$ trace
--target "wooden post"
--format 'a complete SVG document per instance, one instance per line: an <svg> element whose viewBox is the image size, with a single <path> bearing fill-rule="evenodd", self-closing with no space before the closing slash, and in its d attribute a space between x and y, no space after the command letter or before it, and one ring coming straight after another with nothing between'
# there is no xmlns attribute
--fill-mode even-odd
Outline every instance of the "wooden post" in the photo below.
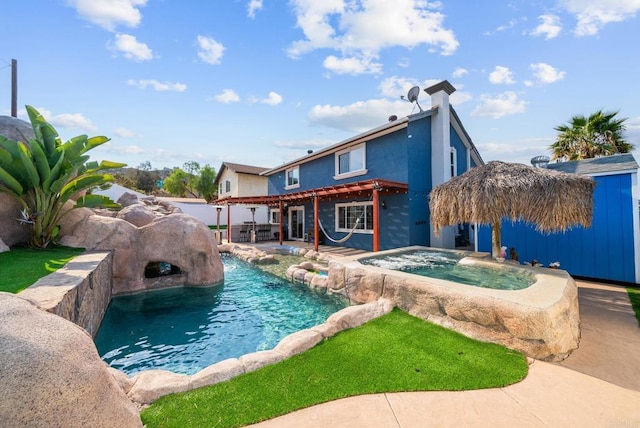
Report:
<svg viewBox="0 0 640 428"><path fill-rule="evenodd" d="M495 259L500 257L501 247L501 223L502 222L498 221L493 223L492 228L492 258Z"/></svg>
<svg viewBox="0 0 640 428"><path fill-rule="evenodd" d="M230 243L232 242L231 237L231 232L230 213L230 209L231 205L229 204L227 204L227 242Z"/></svg>
<svg viewBox="0 0 640 428"><path fill-rule="evenodd" d="M379 191L376 187L373 190L373 252L379 252Z"/></svg>
<svg viewBox="0 0 640 428"><path fill-rule="evenodd" d="M11 116L17 118L17 60L13 59L11 61L11 67L12 71L11 76Z"/></svg>
<svg viewBox="0 0 640 428"><path fill-rule="evenodd" d="M314 251L318 252L319 250L319 235L320 237L319 228L319 199L317 195L314 195Z"/></svg>
<svg viewBox="0 0 640 428"><path fill-rule="evenodd" d="M279 244L283 246L283 235L284 229L283 224L284 218L283 213L284 215L283 203L282 199L279 202Z"/></svg>

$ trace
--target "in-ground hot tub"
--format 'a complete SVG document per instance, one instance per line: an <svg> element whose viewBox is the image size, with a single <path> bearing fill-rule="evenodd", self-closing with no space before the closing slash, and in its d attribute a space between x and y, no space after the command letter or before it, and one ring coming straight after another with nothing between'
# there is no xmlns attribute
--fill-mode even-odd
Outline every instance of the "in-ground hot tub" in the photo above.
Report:
<svg viewBox="0 0 640 428"><path fill-rule="evenodd" d="M496 262L482 254L468 252L459 262L467 265L487 267L493 269L520 269L535 277L535 282L528 287L516 290L507 290L486 288L363 264L360 260L371 256L358 256L331 261L329 265L329 278L330 288L345 295L354 303L364 303L374 301L381 297L392 300L398 307L414 315L460 332L466 335L480 340L499 343L522 352L530 357L547 361L558 361L567 357L578 345L580 336L577 288L574 281L566 271L546 268L536 268ZM375 253L377 257L405 253L409 251L429 251L429 247L409 247Z"/></svg>

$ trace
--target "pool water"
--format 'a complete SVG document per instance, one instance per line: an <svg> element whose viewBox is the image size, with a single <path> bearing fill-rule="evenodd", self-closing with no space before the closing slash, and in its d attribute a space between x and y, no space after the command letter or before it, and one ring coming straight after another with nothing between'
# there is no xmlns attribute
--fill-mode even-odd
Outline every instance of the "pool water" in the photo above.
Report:
<svg viewBox="0 0 640 428"><path fill-rule="evenodd" d="M506 290L519 290L531 286L535 281L535 276L526 270L505 264L497 268L476 265L472 266L458 263L465 255L451 252L427 251L418 250L377 257L371 257L358 260L363 264L376 266L382 268L401 271L423 276L442 279L464 284L486 288Z"/></svg>
<svg viewBox="0 0 640 428"><path fill-rule="evenodd" d="M189 375L217 362L257 351L272 349L288 334L323 323L330 315L348 305L336 296L316 294L303 285L285 280L257 269L245 262L227 254L222 254L225 273L224 285L205 288L181 287L113 298L95 340L99 354L109 365L130 375L149 369L162 369Z"/></svg>

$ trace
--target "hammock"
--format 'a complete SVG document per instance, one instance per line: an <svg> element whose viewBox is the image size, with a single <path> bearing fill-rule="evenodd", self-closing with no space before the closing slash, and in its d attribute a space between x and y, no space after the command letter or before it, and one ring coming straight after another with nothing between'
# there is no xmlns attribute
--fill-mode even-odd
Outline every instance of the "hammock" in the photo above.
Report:
<svg viewBox="0 0 640 428"><path fill-rule="evenodd" d="M357 218L354 226L351 230L346 236L342 238L337 240L330 237L324 228L320 219L318 217L318 223L320 227L326 238L335 243L342 243L347 241L353 234L357 228L360 222L360 220L364 214L364 211L359 218Z"/></svg>

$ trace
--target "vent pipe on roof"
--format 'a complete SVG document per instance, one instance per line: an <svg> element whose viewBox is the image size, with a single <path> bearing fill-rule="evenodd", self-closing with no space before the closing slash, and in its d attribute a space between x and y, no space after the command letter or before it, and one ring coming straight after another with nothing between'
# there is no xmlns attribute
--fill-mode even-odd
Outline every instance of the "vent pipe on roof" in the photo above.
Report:
<svg viewBox="0 0 640 428"><path fill-rule="evenodd" d="M391 122L396 121L398 119L397 115L391 115L388 117L388 121Z"/></svg>
<svg viewBox="0 0 640 428"><path fill-rule="evenodd" d="M550 161L549 157L545 155L534 156L530 161L532 166L536 168L546 168Z"/></svg>
<svg viewBox="0 0 640 428"><path fill-rule="evenodd" d="M307 154L312 154L313 152L313 150L309 149L308 151L307 149Z"/></svg>

